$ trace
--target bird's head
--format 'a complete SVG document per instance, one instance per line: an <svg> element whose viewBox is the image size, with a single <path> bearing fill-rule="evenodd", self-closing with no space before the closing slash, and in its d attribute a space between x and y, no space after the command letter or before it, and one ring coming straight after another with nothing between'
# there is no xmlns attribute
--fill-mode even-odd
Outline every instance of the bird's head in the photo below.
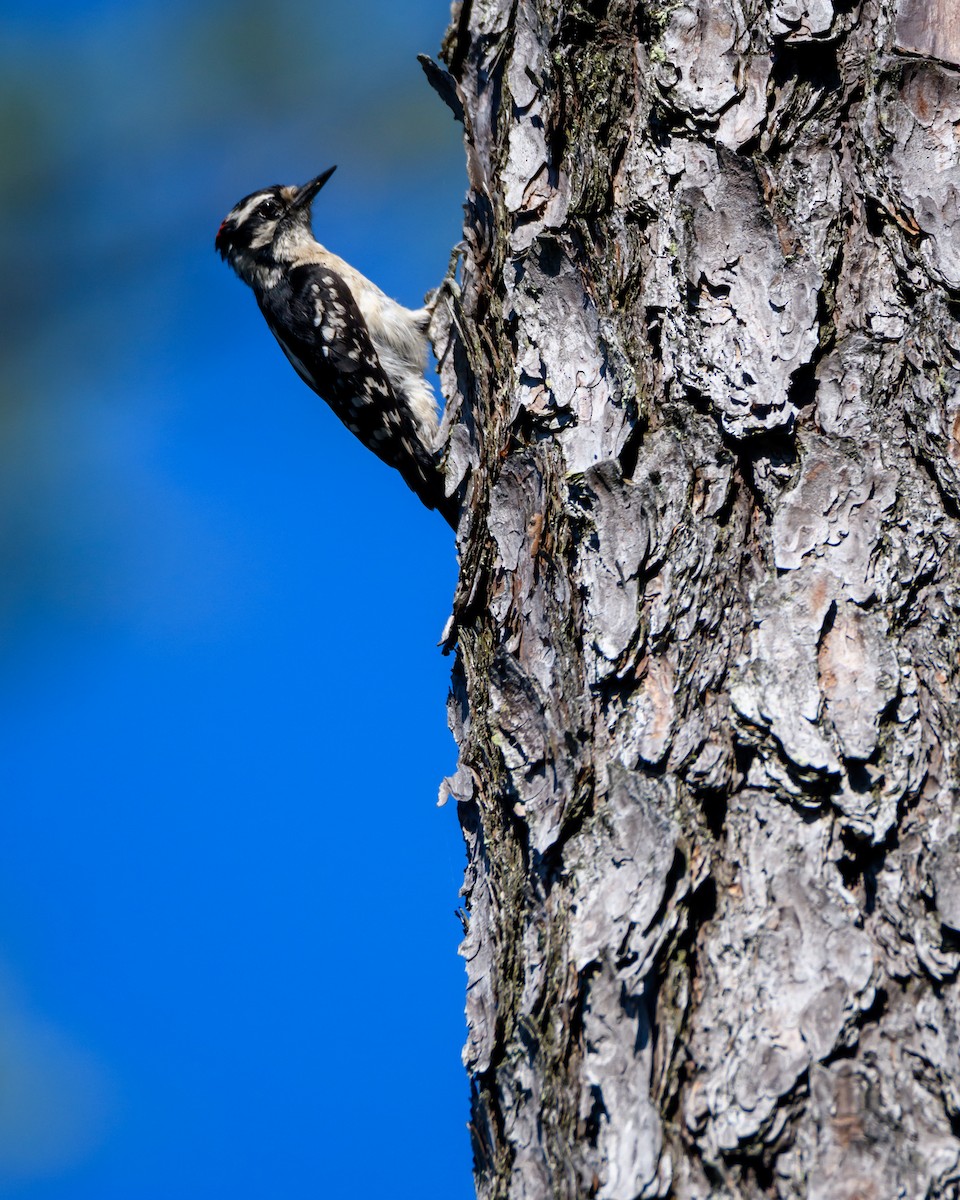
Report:
<svg viewBox="0 0 960 1200"><path fill-rule="evenodd" d="M295 256L298 242L312 240L310 224L312 201L336 169L332 167L300 187L274 186L258 190L238 202L222 222L215 239L215 248L246 282L254 283L262 272Z"/></svg>

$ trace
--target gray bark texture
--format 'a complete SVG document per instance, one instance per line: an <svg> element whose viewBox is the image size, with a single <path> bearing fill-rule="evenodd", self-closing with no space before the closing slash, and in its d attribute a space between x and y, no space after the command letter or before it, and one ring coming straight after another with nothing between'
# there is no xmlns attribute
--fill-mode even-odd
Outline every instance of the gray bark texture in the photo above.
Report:
<svg viewBox="0 0 960 1200"><path fill-rule="evenodd" d="M458 534L461 571L450 641L457 649L451 711L461 759L445 789L457 799L468 850L465 904L472 1129L479 1200L786 1198L865 1200L960 1196L960 805L958 801L960 646L960 21L948 0L462 0L443 49L463 110L469 181L459 288L450 287L432 328L446 400L447 485L465 496Z"/></svg>

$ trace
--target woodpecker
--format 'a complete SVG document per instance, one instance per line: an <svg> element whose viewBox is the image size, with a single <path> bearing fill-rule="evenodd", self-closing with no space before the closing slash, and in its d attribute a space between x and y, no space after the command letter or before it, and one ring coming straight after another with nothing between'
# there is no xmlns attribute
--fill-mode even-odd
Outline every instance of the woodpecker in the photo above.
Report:
<svg viewBox="0 0 960 1200"><path fill-rule="evenodd" d="M408 485L428 507L438 509L451 525L454 521L453 501L445 496L436 447L438 426L435 397L424 377L430 307L411 311L394 301L349 264L316 241L311 228L312 201L336 169L332 167L302 186L271 186L249 194L228 213L216 235L215 248L253 292L270 329L297 373L330 407L351 432L383 461L398 470Z"/></svg>

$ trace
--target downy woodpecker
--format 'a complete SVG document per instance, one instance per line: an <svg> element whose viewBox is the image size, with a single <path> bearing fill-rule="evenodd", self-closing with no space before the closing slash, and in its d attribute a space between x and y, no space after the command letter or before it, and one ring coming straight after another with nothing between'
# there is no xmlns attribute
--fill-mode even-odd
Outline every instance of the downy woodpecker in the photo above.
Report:
<svg viewBox="0 0 960 1200"><path fill-rule="evenodd" d="M239 202L222 222L214 243L219 254L252 289L270 329L298 374L330 407L351 432L382 460L396 469L428 507L437 508L453 525L454 503L445 496L435 445L438 429L435 397L424 377L430 309L408 310L385 295L376 285L315 240L311 230L311 202L336 169L332 167L301 187L274 186L256 191Z"/></svg>

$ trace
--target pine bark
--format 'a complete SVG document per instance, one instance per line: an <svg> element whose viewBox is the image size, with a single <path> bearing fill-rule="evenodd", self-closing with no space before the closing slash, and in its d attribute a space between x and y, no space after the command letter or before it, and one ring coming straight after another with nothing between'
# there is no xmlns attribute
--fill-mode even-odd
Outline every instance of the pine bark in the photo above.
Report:
<svg viewBox="0 0 960 1200"><path fill-rule="evenodd" d="M437 309L434 332L446 400L448 484L463 490L451 717L461 756L452 780L469 853L465 886L468 1042L476 1184L480 1200L809 1197L813 1200L960 1196L960 899L958 777L960 429L960 29L945 0L580 0L462 0L443 51L463 104L469 180L459 290Z"/></svg>

